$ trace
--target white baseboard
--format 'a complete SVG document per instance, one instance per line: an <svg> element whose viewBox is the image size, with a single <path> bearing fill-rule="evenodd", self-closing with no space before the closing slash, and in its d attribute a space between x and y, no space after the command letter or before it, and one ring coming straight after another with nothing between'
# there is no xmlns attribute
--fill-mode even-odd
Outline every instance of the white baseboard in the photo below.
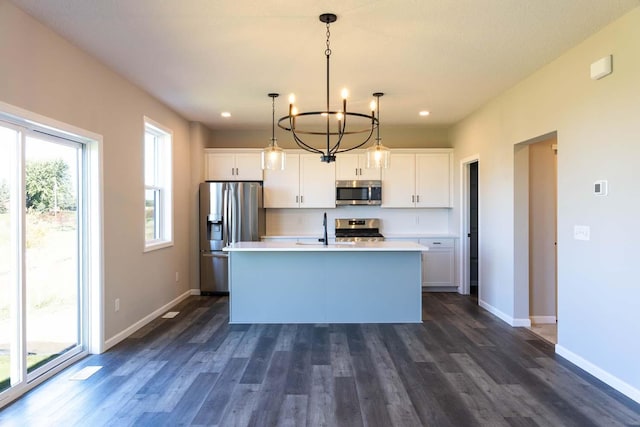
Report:
<svg viewBox="0 0 640 427"><path fill-rule="evenodd" d="M605 383L640 404L640 390L632 386L615 376L604 370L578 355L556 343L555 350L556 353L567 360Z"/></svg>
<svg viewBox="0 0 640 427"><path fill-rule="evenodd" d="M532 316L530 317L532 325L533 324L555 324L557 320L555 316Z"/></svg>
<svg viewBox="0 0 640 427"><path fill-rule="evenodd" d="M478 303L481 307L493 314L511 326L516 327L530 327L531 323L530 319L520 319L514 318L510 316L493 306L489 304L482 300L479 300Z"/></svg>
<svg viewBox="0 0 640 427"><path fill-rule="evenodd" d="M138 330L166 312L171 308L190 296L193 295L200 295L200 289L190 289L173 300L143 318L119 333L105 341L103 348L103 352L114 346L128 337Z"/></svg>

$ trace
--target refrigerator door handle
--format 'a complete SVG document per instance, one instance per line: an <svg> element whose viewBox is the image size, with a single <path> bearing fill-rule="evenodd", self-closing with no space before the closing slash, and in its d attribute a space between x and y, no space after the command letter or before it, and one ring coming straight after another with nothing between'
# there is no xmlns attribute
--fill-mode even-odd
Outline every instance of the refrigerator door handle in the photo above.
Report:
<svg viewBox="0 0 640 427"><path fill-rule="evenodd" d="M222 226L223 230L223 234L222 239L223 242L222 247L228 246L229 242L229 235L230 231L229 226L229 206L228 208L229 199L228 188L226 184L224 184L223 191L223 222Z"/></svg>

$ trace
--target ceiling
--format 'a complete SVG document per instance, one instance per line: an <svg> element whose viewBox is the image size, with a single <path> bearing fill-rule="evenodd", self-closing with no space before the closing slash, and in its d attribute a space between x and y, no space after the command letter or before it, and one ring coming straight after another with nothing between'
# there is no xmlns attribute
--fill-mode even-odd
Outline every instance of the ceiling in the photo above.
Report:
<svg viewBox="0 0 640 427"><path fill-rule="evenodd" d="M11 0L19 7L192 121L199 121L214 129L269 128L271 123L271 99L266 95L271 91L283 95L276 100L276 116L285 115L288 107L287 94L296 93L298 107L303 111L323 109L325 101L325 25L317 18L322 12L337 13L338 21L331 25L331 97L337 104L342 86L350 88L349 110L367 112L372 92L385 92L381 102L381 124L418 126L451 125L601 28L640 4L640 0L328 0L321 1L247 0L121 0L99 1L73 0ZM419 117L419 110L431 111L428 117ZM232 116L226 119L219 114L228 110Z"/></svg>

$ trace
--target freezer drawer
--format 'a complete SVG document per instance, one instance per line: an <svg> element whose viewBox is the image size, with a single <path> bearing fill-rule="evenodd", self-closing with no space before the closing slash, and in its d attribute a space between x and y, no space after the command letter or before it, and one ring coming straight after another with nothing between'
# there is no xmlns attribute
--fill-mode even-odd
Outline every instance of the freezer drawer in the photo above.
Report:
<svg viewBox="0 0 640 427"><path fill-rule="evenodd" d="M228 293L229 289L228 284L228 254L224 252L202 252L200 259L200 284L201 294L205 294Z"/></svg>

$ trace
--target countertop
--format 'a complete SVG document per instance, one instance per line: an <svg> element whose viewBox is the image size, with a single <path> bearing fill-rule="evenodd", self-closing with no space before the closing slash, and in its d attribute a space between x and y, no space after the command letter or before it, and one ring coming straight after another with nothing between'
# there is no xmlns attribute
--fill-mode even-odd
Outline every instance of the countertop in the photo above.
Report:
<svg viewBox="0 0 640 427"><path fill-rule="evenodd" d="M428 250L428 248L413 242L397 241L370 242L346 243L330 243L326 246L321 243L283 242L240 242L232 244L222 250L229 252L239 251L248 252L272 252L276 251L285 252L317 252L326 251L361 252L370 252L374 251L381 252L397 251L406 252L416 251L420 252Z"/></svg>
<svg viewBox="0 0 640 427"><path fill-rule="evenodd" d="M445 233L404 233L400 234L390 233L383 233L385 239L422 239L420 238L429 239L458 239L457 235ZM307 240L317 239L321 237L318 233L313 235L266 235L261 237L262 239L279 240L306 239ZM334 238L335 235L329 234L330 239Z"/></svg>

